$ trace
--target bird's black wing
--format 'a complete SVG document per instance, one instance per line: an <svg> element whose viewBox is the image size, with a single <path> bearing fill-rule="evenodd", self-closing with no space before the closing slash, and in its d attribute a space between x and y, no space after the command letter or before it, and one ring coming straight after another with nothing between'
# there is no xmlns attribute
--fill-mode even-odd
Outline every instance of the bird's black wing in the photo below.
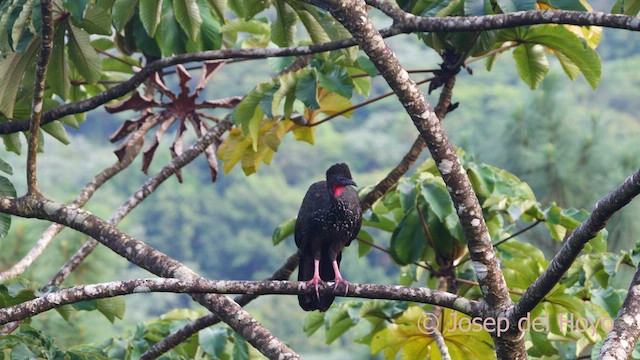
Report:
<svg viewBox="0 0 640 360"><path fill-rule="evenodd" d="M294 233L295 241L297 246L300 250L300 257L298 273L298 281L307 281L313 278L314 271L314 246L321 246L321 239L316 237L321 236L321 230L316 228L316 219L314 219L314 211L328 206L328 195L325 181L320 181L311 185L304 198L297 217ZM334 300L335 296L321 296L318 298L315 293L311 293L298 296L299 303L302 309L306 311L311 311L315 310L326 311ZM325 276L334 273L329 263L328 269L325 264L321 263L320 274L321 278L334 278ZM321 257L328 258L327 249L321 249Z"/></svg>

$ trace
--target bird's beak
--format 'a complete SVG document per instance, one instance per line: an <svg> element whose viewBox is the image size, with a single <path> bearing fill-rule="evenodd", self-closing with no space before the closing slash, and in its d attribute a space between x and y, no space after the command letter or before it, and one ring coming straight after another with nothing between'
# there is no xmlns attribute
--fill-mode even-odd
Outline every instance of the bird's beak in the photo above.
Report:
<svg viewBox="0 0 640 360"><path fill-rule="evenodd" d="M357 187L357 185L354 180L350 179L345 179L343 186L344 185L351 185L355 187Z"/></svg>

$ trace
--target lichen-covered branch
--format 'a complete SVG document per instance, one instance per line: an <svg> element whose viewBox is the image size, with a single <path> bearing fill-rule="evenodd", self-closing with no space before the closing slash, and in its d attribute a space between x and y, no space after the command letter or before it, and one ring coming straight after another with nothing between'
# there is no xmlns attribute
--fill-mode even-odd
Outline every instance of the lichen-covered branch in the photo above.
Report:
<svg viewBox="0 0 640 360"><path fill-rule="evenodd" d="M215 324L221 320L214 314L208 314L194 320L178 330L170 334L166 337L149 348L146 352L141 355L140 360L148 360L156 358L183 342L199 331ZM284 264L269 277L264 280L288 280L298 265L300 253L296 252L287 259ZM254 294L243 294L234 298L235 302L242 306L246 305L259 295Z"/></svg>
<svg viewBox="0 0 640 360"><path fill-rule="evenodd" d="M590 216L572 232L564 242L562 247L554 257L547 268L526 291L509 313L510 319L518 319L524 316L534 308L552 289L560 280L582 250L588 241L595 237L605 226L611 216L625 206L640 193L640 169L625 180L621 185L597 202Z"/></svg>
<svg viewBox="0 0 640 360"><path fill-rule="evenodd" d="M636 272L632 281L626 298L620 310L619 311L612 330L607 335L600 351L598 359L629 359L640 337L640 267Z"/></svg>
<svg viewBox="0 0 640 360"><path fill-rule="evenodd" d="M421 32L448 31L454 32L488 30L547 23L610 27L640 32L640 23L635 16L630 16L597 12L583 12L560 10L546 10L542 11L530 11L493 15L465 17L420 17L405 12L401 21L395 21L394 25L380 31L382 37L394 36L402 33ZM302 56L354 46L356 42L351 38L326 43L288 48L270 49L230 49L207 51L178 55L157 60L149 64L129 79L89 99L75 103L62 105L43 113L42 125L72 114L86 112L124 95L136 88L154 73L164 68L180 64L210 60L235 59L259 59L271 57ZM29 126L28 120L17 120L0 123L0 134L9 134L27 130ZM323 5L323 1L307 1L312 4ZM390 11L398 11L390 7L380 7ZM400 19L395 14L393 19Z"/></svg>
<svg viewBox="0 0 640 360"><path fill-rule="evenodd" d="M105 221L82 209L75 209L49 200L43 197L37 197L28 196L22 198L0 197L0 211L5 213L22 217L41 219L62 224L92 237L132 263L157 275L163 277L192 281L202 279L193 271L179 262L122 232ZM252 345L267 357L272 358L280 357L285 359L300 358L297 354L274 336L239 305L225 296L216 294L202 295L192 293L192 297L203 305L245 338Z"/></svg>
<svg viewBox="0 0 640 360"><path fill-rule="evenodd" d="M377 183L374 188L365 195L361 202L363 211L368 209L379 199L384 196L413 165L426 146L426 144L422 136L419 134L409 150L398 164L388 173L386 177ZM452 98L452 93L455 82L455 76L451 76L446 80L438 102L435 111L438 117L442 121L446 116L447 110L451 104Z"/></svg>
<svg viewBox="0 0 640 360"><path fill-rule="evenodd" d="M84 206L98 189L111 178L125 169L132 163L142 148L145 134L155 124L149 121L134 132L129 140L128 152L118 161L113 165L104 170L97 175L88 183L84 187L70 206L79 208ZM0 282L13 278L23 273L44 251L54 237L65 228L59 224L52 224L46 229L38 240L25 256L16 263L10 268L0 273ZM60 282L54 285L59 285Z"/></svg>
<svg viewBox="0 0 640 360"><path fill-rule="evenodd" d="M26 173L27 183L27 194L35 196L39 194L39 190L36 173L37 163L38 138L40 130L44 98L45 79L50 58L53 46L54 26L52 10L53 10L52 0L41 0L41 39L40 44L41 50L38 58L33 87L33 95L31 113L31 118L29 124L28 144Z"/></svg>
<svg viewBox="0 0 640 360"><path fill-rule="evenodd" d="M77 286L48 293L38 298L5 308L0 308L0 324L25 319L35 315L58 307L83 301L137 293L156 292L231 294L247 294L251 296L275 294L295 295L316 292L315 286L308 286L306 282L294 281L246 281L208 280L201 278L196 278L189 280L154 278L152 279L141 279ZM319 294L334 294L339 296L410 301L433 304L454 309L466 314L478 315L480 312L479 303L451 293L433 290L426 288L415 288L393 285L381 285L352 283L345 295L342 289L336 290L333 281L319 287Z"/></svg>
<svg viewBox="0 0 640 360"><path fill-rule="evenodd" d="M468 177L461 165L454 148L435 113L428 104L424 95L402 66L367 16L364 1L331 0L312 3L320 3L338 19L352 35L396 94L425 141L430 152L438 167L455 206L468 244L470 255L484 298L488 307L488 313L495 316L509 308L512 304L504 278L491 243L490 236L482 215L482 209L469 181ZM494 337L498 358L515 356L523 359L527 353L523 342L515 333L500 338Z"/></svg>
<svg viewBox="0 0 640 360"><path fill-rule="evenodd" d="M167 179L179 169L183 167L192 161L203 152L207 147L212 145L219 146L223 134L230 129L231 125L229 117L227 116L200 138L179 156L176 157L159 172L150 178L140 187L138 191L116 210L107 221L113 225L118 224L121 220L154 191ZM94 239L90 239L81 246L76 252L58 272L46 286L57 286L89 255L99 243Z"/></svg>

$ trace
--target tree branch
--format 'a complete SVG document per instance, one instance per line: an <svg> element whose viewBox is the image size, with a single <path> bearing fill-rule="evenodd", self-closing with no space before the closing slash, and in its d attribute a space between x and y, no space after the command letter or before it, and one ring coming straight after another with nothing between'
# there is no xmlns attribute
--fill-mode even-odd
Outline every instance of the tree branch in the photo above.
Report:
<svg viewBox="0 0 640 360"><path fill-rule="evenodd" d="M125 169L132 163L142 148L145 134L155 123L151 122L147 122L137 130L136 130L128 141L129 142L128 151L123 158L97 175L88 183L84 187L70 206L78 208L83 207L98 189L111 178ZM64 229L64 226L59 224L52 224L45 230L40 238L24 257L9 269L0 273L0 282L4 281L19 275L25 271L43 252L55 236ZM54 284L58 286L61 282Z"/></svg>
<svg viewBox="0 0 640 360"><path fill-rule="evenodd" d="M176 157L159 172L150 178L140 187L138 191L116 210L107 221L114 226L119 222L163 183L167 179L179 169L185 166L202 153L205 149L213 144L217 147L220 144L222 135L232 127L229 116L227 116L201 137L179 156ZM99 244L95 239L90 239L81 246L76 252L58 272L46 286L56 286L61 284L64 280L93 250Z"/></svg>
<svg viewBox="0 0 640 360"><path fill-rule="evenodd" d="M183 342L196 333L203 329L218 323L220 320L215 314L209 314L194 320L180 329L170 334L166 337L149 348L146 352L141 355L140 360L148 360L156 358ZM298 266L300 253L296 252L286 260L284 265L273 273L270 277L264 280L288 280L295 269ZM234 298L235 302L244 307L246 305L258 296L254 294L243 294Z"/></svg>
<svg viewBox="0 0 640 360"><path fill-rule="evenodd" d="M118 254L134 264L159 276L188 280L203 280L195 272L177 261L145 244L129 236L105 221L81 209L75 209L49 200L42 197L38 198L29 197L23 198L0 197L0 211L13 215L30 218L36 218L59 223L93 237ZM241 335L253 346L266 356L272 358L300 358L296 353L276 338L247 312L235 302L223 295L213 294L205 295L192 293L192 297L211 311Z"/></svg>
<svg viewBox="0 0 640 360"><path fill-rule="evenodd" d="M41 297L8 307L0 308L0 324L26 319L35 315L61 306L84 301L118 296L137 293L160 292L185 293L236 294L248 294L249 296L283 294L294 295L315 293L316 289L303 281L247 281L207 280L203 278L197 278L190 280L155 278L150 278L77 286L45 294ZM423 288L413 288L395 285L383 285L351 283L345 295L342 289L336 290L332 281L318 287L320 294L376 299L398 300L425 303L451 308L466 314L478 315L480 311L480 303L451 293Z"/></svg>
<svg viewBox="0 0 640 360"><path fill-rule="evenodd" d="M36 173L37 163L38 137L40 129L44 98L45 80L48 66L53 46L54 27L52 10L53 9L52 0L43 0L41 3L41 49L37 64L33 89L33 93L31 117L29 124L28 146L27 159L27 195L35 196L39 196L39 190Z"/></svg>
<svg viewBox="0 0 640 360"><path fill-rule="evenodd" d="M640 193L640 168L614 190L596 203L594 209L588 218L573 231L565 241L562 247L554 257L547 268L534 283L530 286L508 314L510 320L515 320L525 316L527 312L531 311L558 282L574 261L589 240L595 237L605 226L611 216L630 202L636 196Z"/></svg>
<svg viewBox="0 0 640 360"><path fill-rule="evenodd" d="M629 359L640 336L640 268L638 268L630 285L627 296L617 316L612 330L607 335L601 348L598 359Z"/></svg>
<svg viewBox="0 0 640 360"><path fill-rule="evenodd" d="M640 31L640 24L635 16L617 15L598 12L583 12L560 10L528 11L494 15L463 17L420 17L405 12L403 20L379 32L384 37L391 37L402 33L446 31L456 32L465 31L492 30L519 26L551 23L590 26L599 26ZM259 59L271 57L301 56L350 47L357 43L351 38L314 45L275 49L230 49L207 51L178 55L157 60L149 64L129 79L89 99L75 103L61 105L44 113L42 125L72 114L86 112L124 95L133 90L154 73L168 67L180 64L209 60L236 59ZM30 124L26 119L0 123L0 134L9 134L27 130ZM321 1L306 1L313 4L323 5Z"/></svg>
<svg viewBox="0 0 640 360"><path fill-rule="evenodd" d="M418 135L411 147L408 153L405 154L403 158L396 167L389 172L385 178L378 182L374 188L366 194L361 203L363 211L368 209L379 199L386 194L413 165L426 146L426 144L422 136ZM444 120L452 100L452 93L455 82L455 75L449 77L446 81L438 101L435 111L440 121Z"/></svg>
<svg viewBox="0 0 640 360"><path fill-rule="evenodd" d="M468 244L471 259L485 300L488 306L488 315L495 316L512 305L507 286L492 246L490 236L482 215L482 209L472 188L467 175L461 165L454 148L435 113L429 106L423 94L404 69L367 16L364 1L330 0L321 2L345 27L354 37L361 48L368 56L396 94L425 141L436 163L454 203ZM518 338L518 333L494 338L498 358L509 356L524 357L526 353L523 340Z"/></svg>

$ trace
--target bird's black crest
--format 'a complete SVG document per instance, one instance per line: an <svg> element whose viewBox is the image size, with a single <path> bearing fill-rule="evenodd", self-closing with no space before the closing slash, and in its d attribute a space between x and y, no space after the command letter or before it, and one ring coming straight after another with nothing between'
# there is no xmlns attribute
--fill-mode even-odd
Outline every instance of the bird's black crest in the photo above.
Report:
<svg viewBox="0 0 640 360"><path fill-rule="evenodd" d="M352 179L352 178L349 167L344 163L339 163L333 165L327 170L326 175L327 180L332 179L338 176L342 176L348 178L348 179Z"/></svg>

